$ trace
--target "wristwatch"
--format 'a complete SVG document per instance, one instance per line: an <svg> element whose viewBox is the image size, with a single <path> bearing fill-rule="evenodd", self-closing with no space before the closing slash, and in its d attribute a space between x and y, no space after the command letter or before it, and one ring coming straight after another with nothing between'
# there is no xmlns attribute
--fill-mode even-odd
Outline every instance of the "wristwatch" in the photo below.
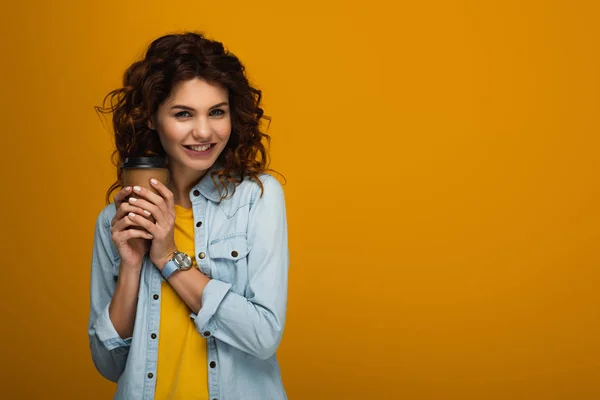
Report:
<svg viewBox="0 0 600 400"><path fill-rule="evenodd" d="M176 251L171 259L165 265L161 272L162 276L166 280L175 272L181 270L187 270L191 268L192 264L192 260L190 256L182 252Z"/></svg>

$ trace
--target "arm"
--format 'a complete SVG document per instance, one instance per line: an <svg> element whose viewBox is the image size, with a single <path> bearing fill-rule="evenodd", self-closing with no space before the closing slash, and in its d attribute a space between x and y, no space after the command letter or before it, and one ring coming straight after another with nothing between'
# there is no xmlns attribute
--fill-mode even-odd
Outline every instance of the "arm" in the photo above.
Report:
<svg viewBox="0 0 600 400"><path fill-rule="evenodd" d="M208 281L201 294L202 306L198 314L191 313L198 331L205 337L212 336L238 349L261 359L267 359L274 355L282 337L286 314L287 296L287 286L289 259L285 202L283 190L276 178L267 176L263 183L265 192L261 198L258 187L255 203L251 206L247 238L250 249L248 256L249 281L245 297L230 291L230 284L214 279Z"/></svg>
<svg viewBox="0 0 600 400"><path fill-rule="evenodd" d="M121 338L132 338L135 320L141 270L141 265L133 268L127 267L121 263L119 276L113 296L109 306L109 317L115 329Z"/></svg>
<svg viewBox="0 0 600 400"><path fill-rule="evenodd" d="M285 205L283 190L278 181L269 176L264 182L264 193L261 198L258 187L255 203L251 208L247 239L251 250L248 255L249 283L247 290L247 297L232 292L230 284L214 279L210 279L195 268L173 274L169 279L170 284L190 309L200 311L190 314L199 333L206 337L212 336L240 350L262 359L267 359L273 355L281 340L285 318L287 298L287 273L289 262ZM163 261L155 265L161 270L167 262Z"/></svg>
<svg viewBox="0 0 600 400"><path fill-rule="evenodd" d="M90 311L88 326L88 332L90 348L93 361L97 369L106 379L116 382L124 370L130 346L131 338L122 339L113 325L109 316L109 310L112 297L117 285L114 280L112 271L113 267L113 254L111 248L111 236L109 223L101 212L96 222L92 255ZM131 279L122 279L130 284Z"/></svg>

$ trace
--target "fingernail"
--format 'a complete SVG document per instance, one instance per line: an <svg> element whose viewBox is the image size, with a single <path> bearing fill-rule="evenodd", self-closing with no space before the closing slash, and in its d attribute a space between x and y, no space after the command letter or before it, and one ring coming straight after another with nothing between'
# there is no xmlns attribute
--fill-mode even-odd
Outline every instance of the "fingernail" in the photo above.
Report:
<svg viewBox="0 0 600 400"><path fill-rule="evenodd" d="M132 188L128 186L128 187L123 188L125 189L123 190L128 191Z"/></svg>
<svg viewBox="0 0 600 400"><path fill-rule="evenodd" d="M132 212L131 211L128 215L130 216L128 217L133 217L136 215Z"/></svg>
<svg viewBox="0 0 600 400"><path fill-rule="evenodd" d="M145 210L142 211L149 216L152 214L149 212L150 211Z"/></svg>
<svg viewBox="0 0 600 400"><path fill-rule="evenodd" d="M141 191L141 187L139 186L135 186L133 187L134 191L138 192Z"/></svg>
<svg viewBox="0 0 600 400"><path fill-rule="evenodd" d="M130 202L134 202L138 200L137 199L132 197L130 197L129 200Z"/></svg>
<svg viewBox="0 0 600 400"><path fill-rule="evenodd" d="M147 236L151 238L153 238L153 235L149 233L147 233Z"/></svg>
<svg viewBox="0 0 600 400"><path fill-rule="evenodd" d="M151 183L156 184L158 183L156 179L151 179Z"/></svg>

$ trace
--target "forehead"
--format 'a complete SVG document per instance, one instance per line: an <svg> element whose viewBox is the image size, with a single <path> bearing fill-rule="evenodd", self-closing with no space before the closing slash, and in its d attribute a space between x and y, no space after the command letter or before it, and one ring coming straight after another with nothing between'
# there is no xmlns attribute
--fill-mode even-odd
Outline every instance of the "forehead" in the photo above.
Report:
<svg viewBox="0 0 600 400"><path fill-rule="evenodd" d="M180 82L174 86L169 97L166 101L166 105L183 104L191 107L198 108L209 107L219 102L227 101L228 97L227 90L220 85L207 82L207 81L199 78L195 78L187 81Z"/></svg>

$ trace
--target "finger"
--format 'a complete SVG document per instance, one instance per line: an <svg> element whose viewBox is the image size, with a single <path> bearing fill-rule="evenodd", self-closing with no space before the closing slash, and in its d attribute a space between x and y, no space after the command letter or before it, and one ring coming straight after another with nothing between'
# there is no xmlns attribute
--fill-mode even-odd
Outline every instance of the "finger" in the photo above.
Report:
<svg viewBox="0 0 600 400"><path fill-rule="evenodd" d="M113 240L118 243L123 243L133 238L138 238L153 239L153 235L148 232L144 230L134 229L129 229L113 234Z"/></svg>
<svg viewBox="0 0 600 400"><path fill-rule="evenodd" d="M153 235L146 231L142 230L134 229L129 229L131 230L124 231L122 234L122 239L127 240L134 238L146 238L153 239Z"/></svg>
<svg viewBox="0 0 600 400"><path fill-rule="evenodd" d="M133 204L140 201L140 207L149 210L157 221L166 221L166 216L171 214L168 212L165 200L160 196L152 192L146 188L139 186L134 186L132 195L135 200L129 202Z"/></svg>
<svg viewBox="0 0 600 400"><path fill-rule="evenodd" d="M137 210L134 211L134 206L128 202L123 202L119 206L115 215L112 219L111 222L111 226L115 226L116 223L124 217L130 212L137 212Z"/></svg>
<svg viewBox="0 0 600 400"><path fill-rule="evenodd" d="M123 202L118 213L117 219L121 219L130 212L133 212L139 215L141 215L147 218L152 216L151 212L141 207L138 203L139 201L134 200L135 201ZM133 200L135 198L130 199Z"/></svg>
<svg viewBox="0 0 600 400"><path fill-rule="evenodd" d="M111 221L111 226L115 226L127 213L128 212L127 208L129 205L129 203L122 202L120 205L117 209L116 213L113 217Z"/></svg>
<svg viewBox="0 0 600 400"><path fill-rule="evenodd" d="M154 178L150 178L150 183L161 195L165 201L167 206L167 210L174 210L174 196L172 192L160 181Z"/></svg>
<svg viewBox="0 0 600 400"><path fill-rule="evenodd" d="M128 200L128 204L133 207L144 210L148 211L151 215L155 216L157 215L161 215L161 211L159 207L142 198L130 197ZM143 214L149 215L147 213L139 212L136 212L136 214L144 215Z"/></svg>
<svg viewBox="0 0 600 400"><path fill-rule="evenodd" d="M125 187L115 194L114 199L115 204L117 207L118 209L118 206L123 200L126 197L131 193L131 187L129 186L127 187Z"/></svg>
<svg viewBox="0 0 600 400"><path fill-rule="evenodd" d="M124 231L130 228L131 227L135 228L136 227L141 228L141 226L129 217L128 218L127 213L123 218L119 219L111 228L111 232L116 233L114 232L119 232Z"/></svg>
<svg viewBox="0 0 600 400"><path fill-rule="evenodd" d="M135 225L141 226L141 227L146 229L146 230L152 234L154 234L157 232L154 232L158 227L153 223L147 219L139 215L132 212L131 212L123 219L129 219L135 223Z"/></svg>
<svg viewBox="0 0 600 400"><path fill-rule="evenodd" d="M131 191L131 188L132 187L128 186L123 188L120 191L115 194L113 203L114 202L117 213L118 214L119 209L123 199L129 195ZM118 219L122 218L121 217L117 218L116 216L111 220L111 225L114 225Z"/></svg>

